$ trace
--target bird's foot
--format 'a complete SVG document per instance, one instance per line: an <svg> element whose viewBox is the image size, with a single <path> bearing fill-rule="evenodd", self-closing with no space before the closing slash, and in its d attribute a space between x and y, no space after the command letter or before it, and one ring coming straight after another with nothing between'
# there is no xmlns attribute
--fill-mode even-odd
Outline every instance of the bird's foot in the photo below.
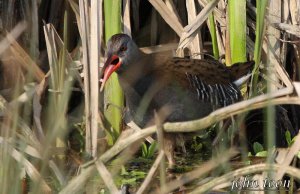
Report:
<svg viewBox="0 0 300 194"><path fill-rule="evenodd" d="M175 168L175 162L174 157L172 152L167 152L166 155L168 162L168 166L166 171L169 172L173 172Z"/></svg>

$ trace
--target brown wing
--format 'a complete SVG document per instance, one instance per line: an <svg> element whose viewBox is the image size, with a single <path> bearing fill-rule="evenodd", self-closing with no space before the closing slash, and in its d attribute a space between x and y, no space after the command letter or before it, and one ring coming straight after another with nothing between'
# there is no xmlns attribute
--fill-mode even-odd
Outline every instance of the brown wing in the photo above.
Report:
<svg viewBox="0 0 300 194"><path fill-rule="evenodd" d="M225 84L230 83L240 78L250 72L254 65L254 61L233 64L233 65L228 67L222 64L216 60L206 60L208 59L202 60L196 59L174 58L170 58L163 63L163 70L171 72L177 76L182 77L182 74L186 74L186 73L199 76L201 80L208 84Z"/></svg>
<svg viewBox="0 0 300 194"><path fill-rule="evenodd" d="M234 77L228 69L227 67L217 61L213 60L203 60L191 59L177 58L173 58L168 61L165 65L165 70L173 73L180 77L184 76L184 78L186 74L195 75L201 78L201 80L207 84L226 84L234 81Z"/></svg>
<svg viewBox="0 0 300 194"><path fill-rule="evenodd" d="M234 85L233 81L249 71L249 67L245 67L241 68L243 64L232 65L234 67L227 67L215 60L203 60L191 59L177 58L173 58L164 62L163 67L160 68L162 73L168 82L176 81L177 82L184 87L188 88L196 94L199 100L205 100L212 103L214 105L219 107L222 106L226 106L240 100L241 96L239 89ZM238 73L237 77L234 73Z"/></svg>

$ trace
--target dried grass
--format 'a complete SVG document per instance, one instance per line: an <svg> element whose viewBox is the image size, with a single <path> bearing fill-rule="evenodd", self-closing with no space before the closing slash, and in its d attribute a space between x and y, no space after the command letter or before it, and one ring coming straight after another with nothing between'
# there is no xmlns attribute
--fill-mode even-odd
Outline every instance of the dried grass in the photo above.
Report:
<svg viewBox="0 0 300 194"><path fill-rule="evenodd" d="M263 39L262 62L272 65L272 69L266 68L270 73L261 77L271 85L269 92L214 111L206 117L196 120L177 123L161 123L157 121L156 126L151 126L143 130L138 129L132 121L128 121L128 126L135 132L118 140L112 147L100 155L98 154L99 146L98 132L104 130L101 122L98 108L100 103L99 98L98 66L103 60L103 32L102 1L89 1L79 0L79 6L75 0L68 0L69 4L74 12L81 41L83 72L84 84L78 68L74 64L78 63L71 56L59 34L51 24L44 25L44 30L50 69L48 74L43 73L35 58L15 40L26 30L24 22L19 23L0 43L0 55L5 53L6 49L10 49L22 68L31 73L33 80L37 83L28 90L15 96L9 103L1 96L0 107L1 125L0 148L0 165L10 168L10 160L14 159L22 167L33 182L31 192L36 193L43 192L76 193L87 190L87 182L98 172L107 189L111 194L120 192L114 181L115 172L109 169L107 164L126 149L134 145L145 138L150 142L154 141L150 136L157 132L160 146L159 152L143 183L137 188L137 193L146 193L158 170L161 179L160 188L152 193L169 193L178 188L197 179L205 179L208 172L212 172L222 163L226 163L238 153L234 149L227 150L225 155L214 157L189 173L183 174L178 180L170 181L165 180L165 171L163 140L163 132L182 133L203 131L208 127L227 118L256 109L282 104L291 104L300 105L300 83L292 81L284 68L287 63L289 44L293 43L292 48L295 52L295 63L299 66L300 62L298 41L300 36L299 21L299 2L295 0L290 0L290 4L277 5L278 9L283 9L284 21L269 17L267 21L272 28L267 29L268 39ZM142 48L145 53L166 52L171 55L177 49L177 55L182 55L182 50L188 46L192 55L202 53L206 40L202 39L203 31L199 30L205 23L210 13L214 14L216 26L216 33L220 54L224 54L228 46L226 38L227 23L226 16L226 4L224 0L210 0L186 1L186 13L188 21L186 26L177 2L172 0L148 0L153 7L151 21L149 25L152 42L160 44ZM63 148L54 143L54 139L65 136L67 131L66 118L66 112L70 94L73 90L74 79L78 83L80 91L85 93L85 110L86 150L93 158L80 167L80 173L73 176L65 175L65 160L56 156L66 155ZM276 174L275 178L280 179L286 174L299 180L299 169L292 166L292 162L300 149L300 137L298 133L292 146L278 155L276 160L272 162L246 166L220 175L211 179L197 187L190 193L202 193L214 190L228 188L234 177L239 177L251 174L262 178L267 171L273 170ZM138 31L142 31L139 27L141 19L136 11L144 1L137 1L123 0L124 7L122 15L124 32L133 36ZM158 34L161 20L167 24L179 38L179 43L161 44ZM50 94L58 100L53 104L49 103L57 108L55 112L50 112L52 122L44 127L43 110L46 106L43 97L51 86ZM30 103L34 125L26 122L20 113L19 107ZM248 30L253 33L257 26L250 16L255 16L255 7L249 2L247 8L249 18L247 22ZM0 174L5 185L0 191L6 193L10 191L7 187L10 179L7 172L0 167ZM247 36L247 52L250 56L254 55L254 41L249 32ZM47 179L48 175L56 180L59 186L55 187ZM133 152L120 162L120 166L126 163L130 157L135 157ZM40 165L36 165L30 157L37 159ZM34 48L37 44L36 39L32 39ZM196 11L198 6L202 8L201 13ZM275 10L269 7L269 13ZM36 32L36 25L31 29ZM202 55L195 55L197 59ZM32 17L32 22L37 18ZM3 92L1 87L0 94Z"/></svg>

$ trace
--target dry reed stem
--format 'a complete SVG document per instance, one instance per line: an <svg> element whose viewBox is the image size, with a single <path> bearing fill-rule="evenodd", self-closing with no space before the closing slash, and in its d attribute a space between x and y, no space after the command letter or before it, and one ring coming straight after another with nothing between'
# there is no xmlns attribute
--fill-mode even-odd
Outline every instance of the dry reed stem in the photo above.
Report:
<svg viewBox="0 0 300 194"><path fill-rule="evenodd" d="M260 108L264 107L269 104L283 104L281 103L291 104L295 103L300 105L300 97L285 97L276 99L276 97L279 97L287 95L292 92L289 88L285 88L278 91L274 92L270 95L262 95L246 101L237 103L224 108L222 108L213 112L208 116L198 120L184 122L172 123L166 123L162 126L166 132L193 132L205 129L209 126L228 117L251 110ZM156 131L156 126L151 126L135 133L129 137L121 140L117 143L110 149L97 159L105 163L115 156L127 147L133 143L152 134ZM68 184L60 193L65 193L76 192L93 173L95 168L91 165L85 168L81 174L71 180Z"/></svg>
<svg viewBox="0 0 300 194"><path fill-rule="evenodd" d="M165 0L165 3L169 10L173 13L174 17L178 19L179 22L182 26L182 21L177 10L175 5L173 1L174 0Z"/></svg>
<svg viewBox="0 0 300 194"><path fill-rule="evenodd" d="M131 38L131 30L132 32L131 28L130 15L130 2L132 1L128 0L123 0L123 11L124 9L123 16L123 33L124 33L130 36Z"/></svg>
<svg viewBox="0 0 300 194"><path fill-rule="evenodd" d="M296 25L281 23L271 23L274 27L282 31L284 31L293 35L294 35L298 37L300 37L300 27L296 26Z"/></svg>
<svg viewBox="0 0 300 194"><path fill-rule="evenodd" d="M44 131L42 125L41 118L42 106L40 103L41 98L43 93L44 93L48 83L47 79L49 78L50 72L47 73L47 74L40 83L36 86L35 91L32 102L33 104L33 117L36 128L36 134L38 138L41 142L43 142L45 138Z"/></svg>
<svg viewBox="0 0 300 194"><path fill-rule="evenodd" d="M217 4L219 0L213 0L207 4L196 17L196 19L188 25L184 27L184 31L181 36L180 39L179 48L183 48L192 40L195 35L196 30L206 21L209 15L215 7Z"/></svg>
<svg viewBox="0 0 300 194"><path fill-rule="evenodd" d="M178 18L177 18L175 13L170 10L164 2L160 0L149 0L149 1L153 6L160 14L162 17L166 22L177 34L177 35L181 36L181 34L183 31L183 27L180 23Z"/></svg>
<svg viewBox="0 0 300 194"><path fill-rule="evenodd" d="M87 4L87 1L80 0L79 3L80 22L81 26L81 35L82 45L83 55L82 59L84 76L85 83L84 81L85 101L85 120L86 126L85 124L86 135L85 140L86 138L85 147L86 151L92 156L94 156L96 152L96 147L93 147L93 139L94 139L92 135L93 133L92 126L93 120L91 117L91 95L91 91L90 66L90 42L91 40L89 39L90 33L90 25L89 20L90 22L89 13L89 8Z"/></svg>
<svg viewBox="0 0 300 194"><path fill-rule="evenodd" d="M246 111L246 110L238 110L244 108L248 108L247 110L254 109L258 108L263 107L268 103L276 104L287 103L292 103L299 104L299 97L281 97L292 93L293 87L290 87L277 91L271 94L271 98L275 98L266 103L269 99L269 97L265 95L258 97L260 98L251 99L250 102L245 102L247 103L241 102L236 106L232 105L227 109L225 108L210 114L214 116L209 115L206 120L203 120L191 126L192 131L200 130L198 128L206 128L204 127L231 115ZM133 135L119 142L98 159L103 161L104 163L117 154L125 148L134 142L151 134L155 132L155 127L150 127L141 131L137 132ZM168 8L170 12L170 9L166 6L159 3L161 2L152 1L157 3L156 9L161 9L160 15L162 15L166 13L170 13L165 9ZM163 127L168 126L170 127L165 129L171 132L176 128L178 123L167 123ZM86 175L87 176L91 175L93 166L89 166L83 171L82 176ZM181 131L186 132L186 127L190 126L188 122L184 122L180 129L174 131ZM283 77L282 79L286 85L291 86L290 80ZM163 18L170 17L174 17L174 12L171 11L171 16L164 15ZM73 184L78 179L80 183L80 177L77 177L71 181ZM172 25L174 21L169 22L165 19L169 25L173 26ZM285 76L285 72L278 72L280 74ZM84 180L84 177L81 177L81 181ZM200 26L202 24L196 24ZM178 29L174 31L178 32ZM220 119L218 117L221 115ZM195 120L191 122L196 122ZM233 108L233 110L229 109Z"/></svg>
<svg viewBox="0 0 300 194"><path fill-rule="evenodd" d="M69 2L72 9L75 14L77 25L79 32L81 38L83 36L82 31L82 29L81 20L79 7L75 0L68 0L68 2Z"/></svg>
<svg viewBox="0 0 300 194"><path fill-rule="evenodd" d="M202 39L201 30L198 30L198 32L196 32L195 37L190 43L189 47L191 54L190 52L190 56L195 56L192 58L198 59L202 59L203 57L203 55L199 53L203 53L203 44ZM191 23L195 20L197 15L196 10L196 6L195 1L186 1L186 6L188 11L189 10L187 14L188 14L188 21L189 25ZM197 55L194 55L195 54Z"/></svg>
<svg viewBox="0 0 300 194"><path fill-rule="evenodd" d="M58 33L52 24L48 24L46 25L49 32L47 33L52 36L54 41L49 42L54 45L51 45L51 46L57 53L56 47L60 50L64 49L65 57L65 63L70 66L66 66L69 68L70 67L69 71L73 71L72 72L78 83L83 92L85 92L84 90L84 86L80 75L77 69L76 65L77 64L72 62L74 62L70 54L66 48L64 47L64 43L62 39L60 37ZM47 39L46 35L45 38ZM48 50L47 51L48 53Z"/></svg>
<svg viewBox="0 0 300 194"><path fill-rule="evenodd" d="M223 12L219 9L215 7L213 11L214 12L214 16L216 20L217 21L218 21L221 26L226 26L226 24L225 13ZM199 3L201 7L205 7L208 4L206 0L198 0L198 4Z"/></svg>
<svg viewBox="0 0 300 194"><path fill-rule="evenodd" d="M100 55L102 31L101 29L103 24L102 17L103 9L102 11L102 7L103 0L91 0L90 25L90 37L89 35L90 41L90 64L88 64L89 77L85 77L85 81L89 80L90 95L89 104L91 113L86 112L90 117L90 121L91 125L90 130L90 137L89 141L91 141L86 145L89 145L89 153L95 158L97 154L97 146L98 130L99 130L98 126L99 120L98 122L99 96L99 71ZM103 131L99 134L104 133ZM100 129L103 130L103 128Z"/></svg>
<svg viewBox="0 0 300 194"><path fill-rule="evenodd" d="M269 25L267 25L267 32L266 34L268 42L268 50L272 52L267 52L268 58L268 66L271 67L276 66L280 66L280 60L276 60L276 57L280 56L281 50L281 44L279 40L280 36L280 31L276 29ZM281 0L273 0L272 2L270 1L268 8L268 12L269 22L273 23L276 22L280 22L281 20L281 12L282 14L281 7ZM278 83L278 79L275 74L274 74L269 71L268 72L268 76L277 83ZM276 86L271 84L270 82L266 82L270 85L268 85L268 90L272 91L276 91Z"/></svg>
<svg viewBox="0 0 300 194"><path fill-rule="evenodd" d="M155 122L157 129L156 134L157 132L157 137L159 153L165 153L164 133L163 131L162 122L162 121L157 112L154 113L155 118ZM165 168L166 170L165 163L165 154L160 161L160 187L162 190L165 186L166 182L166 175Z"/></svg>
<svg viewBox="0 0 300 194"><path fill-rule="evenodd" d="M297 0L291 0L289 1L290 5L290 12L291 16L292 24L296 25L299 24L300 20L300 11L299 13L300 2Z"/></svg>
<svg viewBox="0 0 300 194"><path fill-rule="evenodd" d="M33 98L35 92L36 86L31 87L33 88L28 88L28 90L27 90L21 94L16 98L8 103L6 101L4 102L8 104L6 104L4 105L11 109L15 108L21 104L27 102L32 99L32 96ZM0 110L0 116L4 116L5 112L5 110Z"/></svg>
<svg viewBox="0 0 300 194"><path fill-rule="evenodd" d="M26 142L32 145L36 148L41 148L41 144L40 143L33 132L21 118L17 117L18 118L18 122L17 124L20 129L20 134L21 134L23 139L25 139L25 143ZM12 120L13 116L13 106L12 106L8 103L6 101L1 95L0 97L0 102L1 102L0 106L2 110L3 115L0 115L6 117L10 120ZM21 97L23 95L22 93Z"/></svg>
<svg viewBox="0 0 300 194"><path fill-rule="evenodd" d="M51 28L51 25L49 24L45 25L44 26L44 32L46 44L48 57L50 69L50 72L53 78L53 76L57 75L57 71L58 72L56 63L58 60L56 44L55 45L54 31L53 33L54 28ZM52 78L51 81L52 81L52 85L53 87L57 85L58 84L54 83L54 79Z"/></svg>
<svg viewBox="0 0 300 194"><path fill-rule="evenodd" d="M23 144L26 144L21 146L17 144L16 146L15 144L17 143L14 142L13 141L15 147L19 150L22 150L22 152L27 154L38 159L42 159L41 153L34 147L30 145L28 145L25 143ZM19 141L22 141L22 139L21 137ZM9 142L12 144L12 142L10 141Z"/></svg>
<svg viewBox="0 0 300 194"><path fill-rule="evenodd" d="M126 125L135 131L138 131L143 130L132 120L129 121L131 122L126 122ZM153 143L155 140L151 137L147 137L146 139L145 137L146 141L148 141L149 143Z"/></svg>
<svg viewBox="0 0 300 194"><path fill-rule="evenodd" d="M34 182L39 185L44 193L51 193L51 189L42 177L36 168L35 168L33 164L32 164L25 158L23 154L22 154L10 145L4 138L0 137L0 144L6 144L7 149L12 158L14 158L20 165L24 166L26 172L33 182Z"/></svg>
<svg viewBox="0 0 300 194"><path fill-rule="evenodd" d="M117 194L121 192L119 191L114 183L113 178L111 174L107 169L101 160L96 160L95 163L95 165L102 179L110 192L110 193L115 194Z"/></svg>
<svg viewBox="0 0 300 194"><path fill-rule="evenodd" d="M198 120L182 122L172 123L165 123L164 126L164 130L167 132L193 132L199 130L199 128L206 128L213 124L214 123L222 120L231 116L239 114L247 111L256 109L261 108L265 106L269 103L272 103L273 99L278 97L290 94L293 91L289 88L285 88L280 90L279 90L270 94L265 94L245 101L239 102L234 104L217 110L213 112L207 116ZM298 98L296 102L297 104L300 102L300 98Z"/></svg>
<svg viewBox="0 0 300 194"><path fill-rule="evenodd" d="M285 67L286 66L287 54L288 45L286 41L288 40L288 34L283 32L283 35L281 40L279 36L279 40L282 42L282 47L280 56L281 62L280 60L281 64ZM283 7L282 16L283 14L282 19L283 23L287 23L290 22L289 16L290 16L289 2L285 1L282 2Z"/></svg>
<svg viewBox="0 0 300 194"><path fill-rule="evenodd" d="M153 126L142 130L135 133L127 138L121 140L117 143L96 160L100 160L104 163L108 162L111 159L122 151L130 145L135 142L146 137L147 137L152 134L156 131L156 127ZM82 188L83 184L87 181L89 177L93 175L95 170L95 166L93 165L89 165L82 169L82 170L81 174L71 179L64 189L63 187L63 189L59 192L62 194L76 193L77 192ZM89 163L92 164L94 163Z"/></svg>
<svg viewBox="0 0 300 194"><path fill-rule="evenodd" d="M23 22L18 23L11 31L10 33L9 31L10 36L14 38L15 39L17 39L23 32L26 28L27 26L26 22L23 21ZM2 40L1 39L0 46L0 55L9 47L11 43L8 38L9 37L7 37Z"/></svg>
<svg viewBox="0 0 300 194"><path fill-rule="evenodd" d="M145 179L141 185L136 193L136 194L140 194L144 193L146 189L149 185L150 184L153 177L160 163L163 159L165 153L163 152L165 151L160 151L159 154L156 159L148 173Z"/></svg>
<svg viewBox="0 0 300 194"><path fill-rule="evenodd" d="M9 34L8 33L7 38L11 44L11 48L10 48L14 55L20 63L24 69L25 69L32 73L34 77L37 81L38 83L41 82L45 75L38 65L37 65L19 44L14 37Z"/></svg>
<svg viewBox="0 0 300 194"><path fill-rule="evenodd" d="M300 150L300 134L298 131L298 135L295 138L295 142L293 144L288 150L288 152L285 158L285 160L278 164L281 165L281 169L278 170L276 174L275 179L278 180L282 178L286 171L286 167L288 167L291 163L295 156L296 155L297 155Z"/></svg>
<svg viewBox="0 0 300 194"><path fill-rule="evenodd" d="M58 181L60 185L61 186L65 185L67 181L66 180L66 179L62 173L61 171L53 160L49 160L48 164L49 164L50 169L52 170Z"/></svg>
<svg viewBox="0 0 300 194"><path fill-rule="evenodd" d="M224 152L221 156L217 156L216 158L211 159L211 160L204 163L199 167L190 172L186 173L182 175L176 180L169 182L163 190L162 188L162 193L169 193L174 190L196 179L200 178L219 166L224 163L227 162L234 156L238 153L235 149L231 148L230 150Z"/></svg>

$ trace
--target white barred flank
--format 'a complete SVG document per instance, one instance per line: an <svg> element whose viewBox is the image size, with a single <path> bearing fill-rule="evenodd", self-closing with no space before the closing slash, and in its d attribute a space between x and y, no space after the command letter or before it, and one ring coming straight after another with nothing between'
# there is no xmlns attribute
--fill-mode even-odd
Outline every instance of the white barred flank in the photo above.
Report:
<svg viewBox="0 0 300 194"><path fill-rule="evenodd" d="M197 95L199 101L200 100L201 100L209 102L215 107L222 107L227 106L236 102L240 99L240 92L236 85L234 83L224 84L208 84L201 80L199 76L186 73L186 76L189 81L190 85L190 87L194 89Z"/></svg>

